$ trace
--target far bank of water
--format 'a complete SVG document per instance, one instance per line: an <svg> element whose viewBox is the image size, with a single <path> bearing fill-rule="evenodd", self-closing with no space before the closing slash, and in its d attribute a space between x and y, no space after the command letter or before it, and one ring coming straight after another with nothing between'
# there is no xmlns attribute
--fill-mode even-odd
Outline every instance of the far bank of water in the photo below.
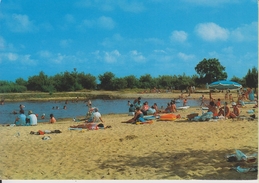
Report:
<svg viewBox="0 0 259 183"><path fill-rule="evenodd" d="M22 104L26 107L24 108L25 112L25 115L27 115L29 110L32 110L34 113L39 115L38 122L44 122L48 121L50 113L54 114L54 115L57 120L64 118L76 118L81 116L85 116L88 110L87 103L82 101L74 102L69 101L66 105L65 101L31 101L29 102L5 102L5 104L0 106L0 124L9 124L14 123L15 119L18 114L13 114L13 110L19 113L19 105ZM92 101L92 107L98 107L101 114L117 114L128 113L129 106L127 105L128 101L133 102L133 99L118 99L108 100L96 99ZM168 102L170 102L170 99L146 99L141 102L148 101L149 106L151 106L156 102L159 108L162 106L166 107ZM187 105L192 107L199 106L201 102L200 100L189 99ZM176 103L177 107L183 106L183 102L181 99L180 102ZM45 116L46 116L44 120L40 119L40 117L44 112ZM62 109L65 105L67 109Z"/></svg>

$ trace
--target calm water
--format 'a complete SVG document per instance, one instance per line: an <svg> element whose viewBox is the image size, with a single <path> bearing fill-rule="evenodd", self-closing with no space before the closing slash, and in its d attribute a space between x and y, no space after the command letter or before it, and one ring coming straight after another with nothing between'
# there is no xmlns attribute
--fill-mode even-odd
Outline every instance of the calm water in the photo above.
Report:
<svg viewBox="0 0 259 183"><path fill-rule="evenodd" d="M0 124L13 123L15 119L18 114L12 114L13 111L19 112L19 105L22 104L25 106L24 110L26 116L29 110L34 111L32 112L39 115L38 122L49 121L49 116L52 112L56 119L65 118L71 118L85 116L88 110L87 104L82 101L76 102L73 103L69 101L67 105L64 101L57 102L51 101L44 102L38 101L36 102L5 102L5 104L0 106ZM92 107L98 107L101 114L108 114L113 113L117 114L122 113L128 113L128 108L127 101L133 102L133 99L127 99L105 100L97 99L92 101ZM159 109L162 105L165 108L170 99L145 99L141 102L148 101L149 105L150 106L157 102ZM201 101L199 100L195 100L189 99L187 104L192 107L193 106L199 106ZM44 120L40 119L40 117L44 112L46 116ZM177 107L182 106L183 102L181 99L180 103L176 103ZM65 104L67 109L62 109ZM57 110L56 107L60 107ZM51 109L54 107L55 109Z"/></svg>

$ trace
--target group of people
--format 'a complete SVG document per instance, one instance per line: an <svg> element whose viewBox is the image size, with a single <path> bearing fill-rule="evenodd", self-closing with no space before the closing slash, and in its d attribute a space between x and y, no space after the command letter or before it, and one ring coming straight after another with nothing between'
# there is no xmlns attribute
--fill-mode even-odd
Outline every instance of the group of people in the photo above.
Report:
<svg viewBox="0 0 259 183"><path fill-rule="evenodd" d="M213 117L216 118L220 116L223 116L227 118L236 118L240 115L240 111L236 103L234 102L230 103L232 104L232 112L230 109L230 107L229 107L227 102L224 103L224 106L220 107L218 107L219 105L219 103L214 103L214 101L209 101L211 102L207 105L206 105L208 108L208 112L212 112L213 113Z"/></svg>
<svg viewBox="0 0 259 183"><path fill-rule="evenodd" d="M33 113L31 109L30 111L29 109L28 114L26 117L24 110L25 105L24 107L24 105L20 104L19 109L20 107L19 114L15 119L14 125L15 124L17 126L36 126L38 122L38 115ZM50 114L50 118L49 122L51 123L55 123L56 121L56 120L53 114ZM45 118L45 114L44 114L40 117L43 119Z"/></svg>
<svg viewBox="0 0 259 183"><path fill-rule="evenodd" d="M96 107L91 107L92 105L88 103L89 110L88 110L85 122L82 124L70 126L70 128L89 128L93 126L93 125L100 128L100 127L105 128L111 128L111 126L104 126L104 120L102 118L101 113L100 113L98 108Z"/></svg>
<svg viewBox="0 0 259 183"><path fill-rule="evenodd" d="M161 107L161 109L158 108L157 103L154 103L151 107L149 106L147 101L145 101L142 105L141 101L141 97L139 97L135 99L132 104L128 100L129 110L129 116L133 116L134 117L130 119L127 121L122 122L125 123L135 123L141 118L146 115L153 115L155 116L159 114L160 113L173 113L177 112L176 104L175 100L172 100L168 103L166 108ZM186 104L187 102L187 100L183 102Z"/></svg>

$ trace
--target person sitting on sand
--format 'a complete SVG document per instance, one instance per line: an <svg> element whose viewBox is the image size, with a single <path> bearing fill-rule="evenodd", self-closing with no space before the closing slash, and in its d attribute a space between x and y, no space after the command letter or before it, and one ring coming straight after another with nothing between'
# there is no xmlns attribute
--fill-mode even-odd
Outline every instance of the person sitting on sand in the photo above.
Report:
<svg viewBox="0 0 259 183"><path fill-rule="evenodd" d="M50 121L48 121L52 124L56 122L56 120L53 114L50 114Z"/></svg>
<svg viewBox="0 0 259 183"><path fill-rule="evenodd" d="M37 124L37 118L35 114L33 114L33 113L30 109L28 112L28 117L27 115L26 121L27 125L34 126L38 125Z"/></svg>
<svg viewBox="0 0 259 183"><path fill-rule="evenodd" d="M135 108L133 104L130 104L129 110L129 114L127 115L131 116L134 116L135 112Z"/></svg>
<svg viewBox="0 0 259 183"><path fill-rule="evenodd" d="M221 99L219 97L216 104L217 108L220 108L221 106Z"/></svg>
<svg viewBox="0 0 259 183"><path fill-rule="evenodd" d="M171 112L175 113L176 112L177 112L175 101L174 101L172 102L171 103Z"/></svg>
<svg viewBox="0 0 259 183"><path fill-rule="evenodd" d="M142 108L141 106L141 110L143 114L143 115L147 115L147 112L149 108L147 100L145 103L144 101Z"/></svg>
<svg viewBox="0 0 259 183"><path fill-rule="evenodd" d="M220 115L227 117L229 117L230 113L230 110L228 106L226 105L229 103L225 102L225 105L219 109L218 116L222 116Z"/></svg>
<svg viewBox="0 0 259 183"><path fill-rule="evenodd" d="M142 108L142 105L140 100L138 101L136 101L138 102L134 104L135 108L138 108L136 107Z"/></svg>
<svg viewBox="0 0 259 183"><path fill-rule="evenodd" d="M216 106L214 102L212 101L208 104L210 105L206 105L208 108L208 112L212 112L213 113L213 117L219 116L218 115L218 114Z"/></svg>
<svg viewBox="0 0 259 183"><path fill-rule="evenodd" d="M100 122L100 121L104 123L103 118L102 120L101 115L99 111L98 112L98 108L94 108L94 112L92 113L90 118L87 120L85 121L88 122L96 122L94 123Z"/></svg>
<svg viewBox="0 0 259 183"><path fill-rule="evenodd" d="M158 103L154 103L153 106L153 107L156 111L158 114L159 110L157 104Z"/></svg>
<svg viewBox="0 0 259 183"><path fill-rule="evenodd" d="M127 121L121 123L130 123L135 124L141 116L142 118L143 116L143 114L140 108L138 106L135 111L135 113L134 117Z"/></svg>
<svg viewBox="0 0 259 183"><path fill-rule="evenodd" d="M239 108L238 108L236 103L234 102L232 102L233 111L231 112L230 113L230 118L235 118L239 116L240 115L240 111Z"/></svg>
<svg viewBox="0 0 259 183"><path fill-rule="evenodd" d="M167 103L167 108L166 106L165 110L162 110L159 112L164 113L170 113L171 111L171 103ZM163 109L163 107L160 108Z"/></svg>
<svg viewBox="0 0 259 183"><path fill-rule="evenodd" d="M26 117L24 113L24 110L22 109L20 109L20 113L16 118L14 124L18 126L25 126L26 124Z"/></svg>
<svg viewBox="0 0 259 183"><path fill-rule="evenodd" d="M156 115L157 113L156 108L155 110L154 106L151 106L147 111L147 115L153 114L151 115Z"/></svg>

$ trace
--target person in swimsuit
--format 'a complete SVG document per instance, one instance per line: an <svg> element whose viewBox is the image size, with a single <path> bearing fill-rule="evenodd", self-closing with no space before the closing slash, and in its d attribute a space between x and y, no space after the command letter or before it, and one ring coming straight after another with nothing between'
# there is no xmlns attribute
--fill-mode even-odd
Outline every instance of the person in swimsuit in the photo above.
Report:
<svg viewBox="0 0 259 183"><path fill-rule="evenodd" d="M225 102L225 106L224 106L219 109L218 116L222 116L220 115L227 117L229 117L230 113L230 110L228 106L227 107L227 102ZM225 108L225 112L224 110Z"/></svg>
<svg viewBox="0 0 259 183"><path fill-rule="evenodd" d="M234 102L232 102L233 111L231 113L230 111L230 116L231 118L235 118L239 116L240 115L240 111L239 108L238 108L236 103Z"/></svg>
<svg viewBox="0 0 259 183"><path fill-rule="evenodd" d="M140 108L138 106L135 111L135 113L134 117L127 121L121 123L130 123L135 124L141 116L142 118L143 116L143 114Z"/></svg>

